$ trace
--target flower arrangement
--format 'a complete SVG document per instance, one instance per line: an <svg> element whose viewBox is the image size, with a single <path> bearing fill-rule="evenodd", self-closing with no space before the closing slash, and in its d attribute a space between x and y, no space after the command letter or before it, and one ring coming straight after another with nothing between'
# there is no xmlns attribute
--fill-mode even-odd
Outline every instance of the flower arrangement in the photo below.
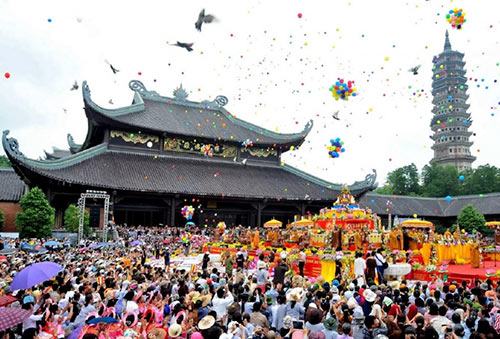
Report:
<svg viewBox="0 0 500 339"><path fill-rule="evenodd" d="M439 271L440 273L444 273L448 272L448 266L446 264L442 264L444 265L439 266Z"/></svg>
<svg viewBox="0 0 500 339"><path fill-rule="evenodd" d="M321 257L321 261L334 262L336 261L336 255L332 254L325 254Z"/></svg>
<svg viewBox="0 0 500 339"><path fill-rule="evenodd" d="M425 268L425 272L431 273L429 272L434 272L438 269L437 268L436 266L431 264L432 265L427 265Z"/></svg>
<svg viewBox="0 0 500 339"><path fill-rule="evenodd" d="M416 271L421 270L423 269L423 265L419 263L414 263L412 266L412 270Z"/></svg>

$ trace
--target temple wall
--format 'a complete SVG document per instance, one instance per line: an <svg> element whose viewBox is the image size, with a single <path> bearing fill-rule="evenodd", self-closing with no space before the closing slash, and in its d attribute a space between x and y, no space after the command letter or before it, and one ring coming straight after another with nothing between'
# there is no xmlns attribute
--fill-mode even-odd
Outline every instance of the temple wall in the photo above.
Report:
<svg viewBox="0 0 500 339"><path fill-rule="evenodd" d="M15 222L16 214L20 212L22 212L22 210L18 203L10 202L0 202L0 211L1 209L4 213L5 219L3 230L3 232L17 232L17 227L15 226Z"/></svg>

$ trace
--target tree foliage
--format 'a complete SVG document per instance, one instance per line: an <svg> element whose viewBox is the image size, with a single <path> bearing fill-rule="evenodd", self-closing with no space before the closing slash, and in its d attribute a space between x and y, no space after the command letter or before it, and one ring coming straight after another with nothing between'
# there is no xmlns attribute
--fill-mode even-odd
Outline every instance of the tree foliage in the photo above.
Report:
<svg viewBox="0 0 500 339"><path fill-rule="evenodd" d="M37 188L33 188L31 191L25 194L19 203L23 211L23 212L17 214L15 223L19 230L19 234L20 238L44 238L52 236L52 227L54 224L54 220L55 210L50 205L41 189Z"/></svg>
<svg viewBox="0 0 500 339"><path fill-rule="evenodd" d="M0 157L0 167L11 167L11 164L9 160L6 156L2 155Z"/></svg>
<svg viewBox="0 0 500 339"><path fill-rule="evenodd" d="M430 166L426 164L419 175L416 165L412 164L396 169L388 174L386 185L382 188L377 190L377 193L384 194L409 195L413 196L436 197L483 194L495 192L500 192L500 169L494 166L488 165L484 165L480 166L476 169L467 170L461 173L458 172L455 167L451 166L442 167L434 165Z"/></svg>
<svg viewBox="0 0 500 339"><path fill-rule="evenodd" d="M0 232L4 231L3 230L5 220L4 213L1 209L0 212Z"/></svg>
<svg viewBox="0 0 500 339"><path fill-rule="evenodd" d="M66 231L74 233L78 233L79 224L78 207L71 203L66 210L64 216L64 222ZM84 213L84 230L83 228L84 235L89 235L92 233L92 229L89 226L89 214L86 210Z"/></svg>
<svg viewBox="0 0 500 339"><path fill-rule="evenodd" d="M457 223L459 224L461 229L463 229L469 233L474 233L478 231L483 234L490 234L491 232L485 224L486 220L482 214L478 213L476 209L470 205L464 207L461 212L457 219Z"/></svg>

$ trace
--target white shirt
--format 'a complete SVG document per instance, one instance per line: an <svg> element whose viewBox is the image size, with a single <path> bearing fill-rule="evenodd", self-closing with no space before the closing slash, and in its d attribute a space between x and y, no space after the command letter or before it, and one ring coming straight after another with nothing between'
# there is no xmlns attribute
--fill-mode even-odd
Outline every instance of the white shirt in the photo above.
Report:
<svg viewBox="0 0 500 339"><path fill-rule="evenodd" d="M212 301L213 307L212 305L212 310L216 311L217 315L217 320L220 320L223 316L227 314L227 307L233 303L235 298L233 296L229 291L228 294L225 298L219 298L216 294L213 298Z"/></svg>
<svg viewBox="0 0 500 339"><path fill-rule="evenodd" d="M378 266L382 267L385 262L386 261L382 254L378 253L376 253L375 256L377 266Z"/></svg>
<svg viewBox="0 0 500 339"><path fill-rule="evenodd" d="M136 302L134 301L127 301L126 306L126 313L131 312L135 313L137 312L139 308Z"/></svg>
<svg viewBox="0 0 500 339"><path fill-rule="evenodd" d="M355 277L362 276L364 276L366 267L366 263L364 259L361 257L357 258L356 258L354 262L354 273Z"/></svg>
<svg viewBox="0 0 500 339"><path fill-rule="evenodd" d="M41 315L32 315L24 322L22 326L22 330L23 332L28 329L31 328L36 328L36 322L41 320L43 316L43 314Z"/></svg>

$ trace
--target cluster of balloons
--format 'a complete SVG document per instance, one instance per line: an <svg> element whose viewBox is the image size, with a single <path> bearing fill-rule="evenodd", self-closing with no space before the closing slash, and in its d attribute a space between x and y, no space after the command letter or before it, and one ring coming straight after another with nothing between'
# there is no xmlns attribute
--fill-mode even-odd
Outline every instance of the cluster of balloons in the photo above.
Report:
<svg viewBox="0 0 500 339"><path fill-rule="evenodd" d="M252 140L247 138L247 139L242 142L242 146L246 147L253 146L253 142Z"/></svg>
<svg viewBox="0 0 500 339"><path fill-rule="evenodd" d="M465 16L465 11L464 13L462 9L453 8L455 9L449 11L449 12L446 16L446 20L450 23L452 27L461 30L462 26L466 21Z"/></svg>
<svg viewBox="0 0 500 339"><path fill-rule="evenodd" d="M191 220L194 214L195 209L191 206L186 205L181 209L181 213L186 220Z"/></svg>
<svg viewBox="0 0 500 339"><path fill-rule="evenodd" d="M214 155L214 149L212 145L208 144L209 145L203 145L201 148L201 152L203 152L204 156L207 157L213 157Z"/></svg>
<svg viewBox="0 0 500 339"><path fill-rule="evenodd" d="M347 83L345 83L344 79L339 79L335 84L331 86L329 90L332 92L332 96L337 100L340 99L345 100L347 101L350 96L356 97L355 96L357 95L356 90L357 89L352 86L354 85L354 81L347 81Z"/></svg>
<svg viewBox="0 0 500 339"><path fill-rule="evenodd" d="M183 244L185 245L190 243L192 235L190 234L192 233L186 232L188 233L183 233L181 237Z"/></svg>
<svg viewBox="0 0 500 339"><path fill-rule="evenodd" d="M329 156L332 158L337 158L341 155L339 154L342 153L346 150L343 147L344 142L339 138L335 138L337 139L331 139L330 142L331 146L327 146Z"/></svg>

